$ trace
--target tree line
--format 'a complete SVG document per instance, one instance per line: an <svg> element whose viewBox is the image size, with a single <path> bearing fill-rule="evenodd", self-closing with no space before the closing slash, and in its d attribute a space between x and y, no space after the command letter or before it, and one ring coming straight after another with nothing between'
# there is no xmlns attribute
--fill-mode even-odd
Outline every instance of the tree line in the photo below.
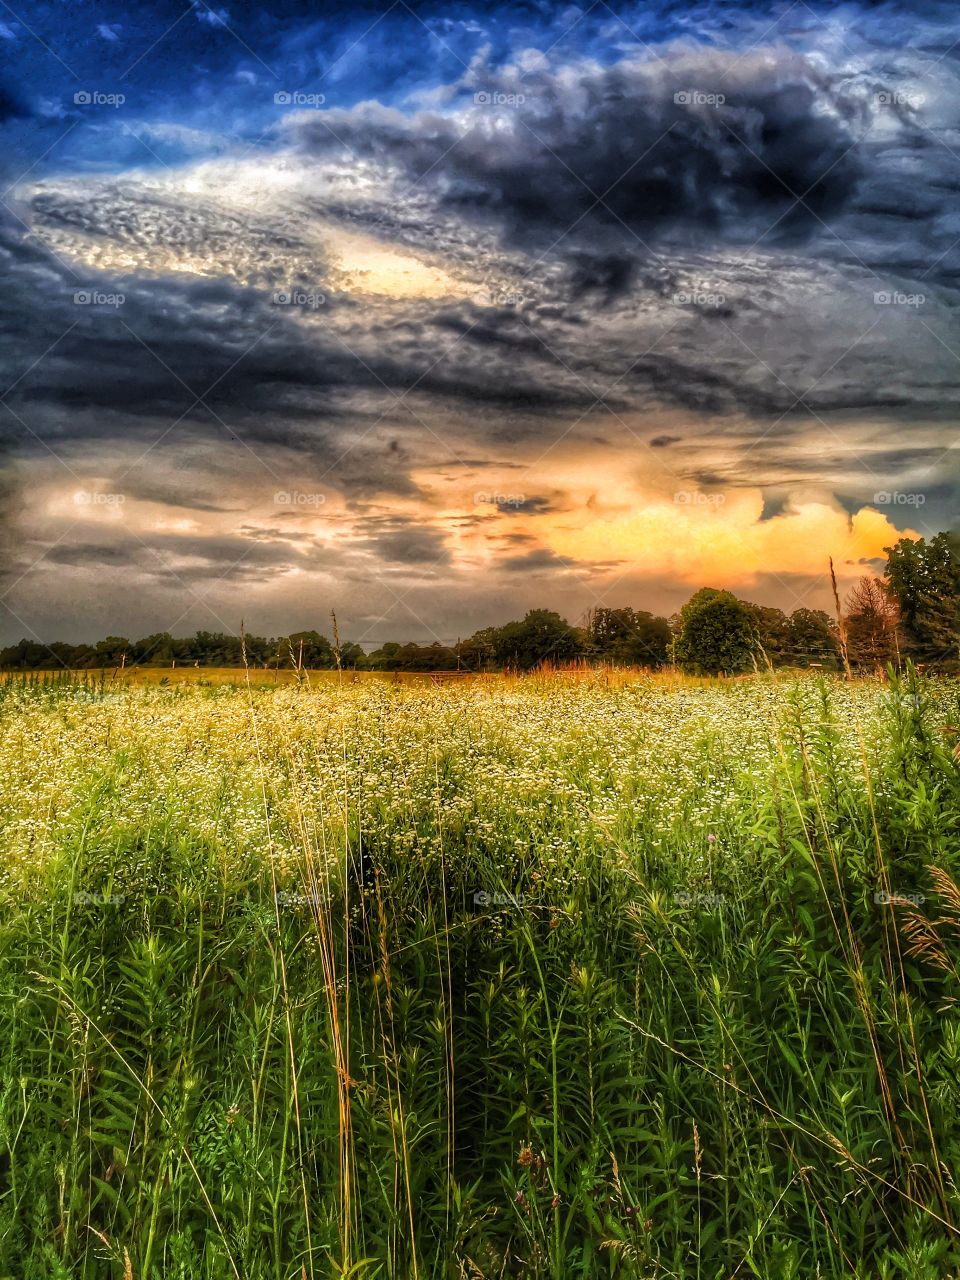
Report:
<svg viewBox="0 0 960 1280"><path fill-rule="evenodd" d="M735 674L769 666L874 669L909 659L950 671L960 670L960 565L952 536L940 534L928 541L903 539L889 549L883 577L863 576L849 593L836 620L821 610L800 607L789 613L741 599L728 590L702 588L670 619L630 607L593 609L581 625L573 625L552 610L536 609L502 626L484 628L455 645L388 642L368 654L357 643L329 639L314 629L274 638L203 631L182 639L160 632L135 641L112 635L92 644L45 643L26 639L0 650L0 670L103 669L132 666L176 666L329 669L337 668L386 672L531 670L545 663L563 665L577 662L658 668L672 663L690 674Z"/></svg>
<svg viewBox="0 0 960 1280"><path fill-rule="evenodd" d="M930 539L902 539L886 550L887 560L882 576L863 575L838 607L836 621L820 610L798 609L787 619L780 610L745 603L731 593L708 588L697 592L673 619L671 657L683 671L706 674L746 672L761 665L817 665L863 672L901 665L906 661L952 673L960 672L960 560L957 535L941 533Z"/></svg>

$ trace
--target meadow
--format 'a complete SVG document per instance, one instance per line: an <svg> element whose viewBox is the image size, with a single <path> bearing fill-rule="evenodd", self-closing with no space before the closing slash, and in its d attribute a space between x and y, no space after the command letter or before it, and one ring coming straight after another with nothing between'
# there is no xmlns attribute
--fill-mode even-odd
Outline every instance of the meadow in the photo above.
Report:
<svg viewBox="0 0 960 1280"><path fill-rule="evenodd" d="M884 683L783 675L710 682L603 672L455 682L295 678L279 684L176 674L141 680L9 678L0 688L0 1277L34 1280L589 1279L593 1278L942 1280L960 1273L960 837L960 684L910 676Z"/></svg>

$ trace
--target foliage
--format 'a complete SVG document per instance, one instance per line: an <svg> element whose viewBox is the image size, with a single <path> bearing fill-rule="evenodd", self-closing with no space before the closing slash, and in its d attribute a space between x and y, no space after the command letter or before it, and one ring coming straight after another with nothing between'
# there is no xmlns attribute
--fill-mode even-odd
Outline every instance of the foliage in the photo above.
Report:
<svg viewBox="0 0 960 1280"><path fill-rule="evenodd" d="M955 542L951 535L939 533L928 542L924 539L901 539L894 547L886 548L888 559L885 572L890 589L898 603L909 653L923 662L947 660L957 663L960 658L960 565Z"/></svg>
<svg viewBox="0 0 960 1280"><path fill-rule="evenodd" d="M733 674L750 670L757 663L759 644L756 607L749 606L729 592L706 588L695 594L680 612L674 646L674 659L683 671L693 674Z"/></svg>
<svg viewBox="0 0 960 1280"><path fill-rule="evenodd" d="M745 602L753 617L755 639L764 663L779 666L786 664L792 658L791 643L791 621L784 612L777 608Z"/></svg>
<svg viewBox="0 0 960 1280"><path fill-rule="evenodd" d="M437 643L423 646L414 643L400 644L396 642L388 642L379 649L366 656L362 664L365 669L388 671L443 671L458 669L458 656L455 650Z"/></svg>
<svg viewBox="0 0 960 1280"><path fill-rule="evenodd" d="M61 642L45 643L26 639L0 650L0 668L8 670L81 669L109 669L122 666L167 666L242 667L245 653L248 665L257 668L296 665L314 669L331 669L336 664L333 649L327 637L312 629L269 640L249 633L244 636L202 631L191 637L175 638L168 633L156 633L133 642L123 637L110 636L92 645L73 645ZM358 645L344 645L340 660L344 666L355 666L364 655Z"/></svg>
<svg viewBox="0 0 960 1280"><path fill-rule="evenodd" d="M832 667L837 665L839 644L836 623L823 611L800 607L791 614L789 621L789 644L791 661L798 666L809 666L815 664Z"/></svg>
<svg viewBox="0 0 960 1280"><path fill-rule="evenodd" d="M522 620L509 623L497 629L493 639L494 659L501 668L523 671L531 670L544 662L559 664L581 657L583 651L583 636L557 613L542 608L528 612Z"/></svg>
<svg viewBox="0 0 960 1280"><path fill-rule="evenodd" d="M588 625L586 650L589 656L617 665L630 665L660 667L668 661L671 635L668 621L648 612L625 608L597 608L591 611Z"/></svg>
<svg viewBox="0 0 960 1280"><path fill-rule="evenodd" d="M900 617L896 602L881 580L870 576L863 576L848 596L846 604L845 627L848 658L851 663L865 667L882 668L898 659L901 647L899 631Z"/></svg>

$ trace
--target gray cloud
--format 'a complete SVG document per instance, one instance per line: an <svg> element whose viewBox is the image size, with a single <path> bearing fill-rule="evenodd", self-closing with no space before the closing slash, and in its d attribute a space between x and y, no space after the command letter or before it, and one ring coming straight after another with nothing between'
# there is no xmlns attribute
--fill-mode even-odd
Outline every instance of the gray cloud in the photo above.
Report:
<svg viewBox="0 0 960 1280"><path fill-rule="evenodd" d="M540 496L522 497L512 497L508 495L499 497L495 501L496 508L503 514L534 515L543 514L555 510L554 505L549 498Z"/></svg>
<svg viewBox="0 0 960 1280"><path fill-rule="evenodd" d="M852 143L865 122L864 104L843 91L843 80L793 52L736 57L722 52L675 50L655 60L627 60L603 69L592 63L521 73L517 68L473 70L465 84L494 98L457 116L426 111L409 117L375 103L299 117L294 128L300 145L314 153L358 155L434 193L441 204L464 217L499 224L508 240L526 247L544 244L544 237L565 232L577 220L617 243L682 227L698 237L749 240L777 221L776 239L796 239L845 206L856 191L860 168ZM497 95L525 99L518 105L496 106ZM722 103L699 100L722 94Z"/></svg>
<svg viewBox="0 0 960 1280"><path fill-rule="evenodd" d="M443 535L435 528L417 524L411 520L397 517L370 517L365 522L364 527L369 535L353 543L358 549L370 551L379 559L389 562L414 566L446 566L451 560Z"/></svg>
<svg viewBox="0 0 960 1280"><path fill-rule="evenodd" d="M571 568L570 564L562 558L547 548L538 548L520 555L505 557L501 562L503 569L510 573L532 573L547 570L555 571Z"/></svg>

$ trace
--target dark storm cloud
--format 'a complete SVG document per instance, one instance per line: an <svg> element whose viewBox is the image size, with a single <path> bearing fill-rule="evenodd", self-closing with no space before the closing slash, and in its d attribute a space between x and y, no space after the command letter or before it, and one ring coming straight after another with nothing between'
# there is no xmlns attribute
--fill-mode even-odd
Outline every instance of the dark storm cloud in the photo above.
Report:
<svg viewBox="0 0 960 1280"><path fill-rule="evenodd" d="M316 447L335 459L343 450L343 436L357 412L350 398L364 392L372 404L358 419L369 427L371 413L401 422L407 431L416 426L413 407L396 406L396 398L417 384L417 396L527 410L589 406L593 396L574 376L561 369L543 343L532 338L524 345L524 368L519 371L509 341L495 343L503 351L495 362L482 350L496 337L497 320L481 327L476 309L436 311L425 303L402 314L364 315L359 326L346 302L331 297L320 317L272 304L270 291L242 287L230 280L124 278L73 268L23 237L21 228L8 218L0 226L0 254L7 269L7 286L0 300L0 320L17 338L0 363L0 374L11 410L0 424L3 438L25 449L38 447L31 428L56 448L74 438L152 436L178 420L202 426L214 439L299 449ZM458 346L456 362L439 358L445 344ZM78 294L94 301L77 303Z"/></svg>
<svg viewBox="0 0 960 1280"><path fill-rule="evenodd" d="M124 479L124 496L129 499L134 499L166 506L173 506L196 511L212 513L228 512L239 508L217 500L213 496L185 490L182 483L178 485L174 476L168 481L150 478L132 476ZM199 486L202 482L199 477L193 477L191 483Z"/></svg>
<svg viewBox="0 0 960 1280"><path fill-rule="evenodd" d="M111 544L73 542L66 545L55 546L46 551L43 557L44 562L49 564L83 568L130 568L139 567L144 555L127 546Z"/></svg>
<svg viewBox="0 0 960 1280"><path fill-rule="evenodd" d="M298 118L295 128L300 145L314 153L355 155L402 174L462 217L497 224L512 243L543 247L579 220L593 235L627 243L681 228L698 237L748 241L775 223L779 241L802 236L845 207L855 192L860 172L854 141L866 122L863 102L844 94L841 80L797 54L737 57L704 49L695 56L680 48L653 60L624 61L604 68L590 62L561 70L474 69L463 86L488 97L458 117L428 111L409 116L375 102ZM601 288L620 288L629 268L611 258Z"/></svg>
<svg viewBox="0 0 960 1280"><path fill-rule="evenodd" d="M511 575L537 574L563 575L575 577L582 572L589 575L606 573L621 566L625 562L617 559L598 561L573 560L557 554L547 547L538 546L525 553L506 557L500 561L500 566Z"/></svg>
<svg viewBox="0 0 960 1280"><path fill-rule="evenodd" d="M239 578L260 581L302 562L302 558L282 543L265 543L246 538L171 535L162 533L154 536L148 546L138 542L121 544L76 540L47 549L43 557L43 564L58 564L81 568L124 568L143 577L169 585L207 579L226 580Z"/></svg>
<svg viewBox="0 0 960 1280"><path fill-rule="evenodd" d="M116 317L62 311L51 274L60 268L37 247L29 298L14 302L24 348L14 378L54 341L55 353L18 384L12 403L33 394L45 423L59 413L54 439L97 430L135 432L138 420L180 416L229 444L312 450L332 462L352 421L362 430L390 399L416 385L416 396L391 416L408 435L429 401L455 428L469 415L487 444L498 439L497 412L511 415L513 435L537 436L542 420L587 412L599 396L613 414L672 405L702 413L783 417L782 434L809 420L798 394L813 413L877 409L941 412L958 388L947 352L917 321L912 327L928 348L898 365L889 352L902 349L892 314L866 339L878 270L908 265L893 218L875 210L899 208L896 191L923 188L922 210L931 214L946 197L945 150L909 118L882 143L856 142L871 100L868 88L824 71L824 62L781 49L742 57L688 47L604 68L587 62L524 73L475 67L459 89L525 94L522 106L406 115L376 103L291 121L301 146L326 163L334 132L382 170L383 190L363 186L343 217L398 243L446 237L496 275L502 266L486 229L499 230L502 243L542 246L567 216L578 224L546 260L529 264L522 305L501 307L417 299L374 307L331 294L322 322L309 325L269 307L264 293L223 278L214 284L126 281L128 303ZM30 208L42 227L161 250L189 261L207 248L225 272L244 269L244 279L277 283L285 254L306 255L304 223L242 217L173 191L162 198L119 180L85 194L82 182L38 190ZM747 264L702 249L761 234L774 222L773 237L807 238L793 254L758 255ZM915 270L950 280L952 227L939 218L939 240L912 249ZM931 296L925 316L951 342L945 303ZM352 483L367 492L364 449L351 454ZM237 441L190 395L213 386L206 403L237 432ZM907 175L900 170L904 148L923 156L924 171ZM720 105L675 102L675 95L725 94ZM579 167L604 198L596 203L573 172ZM696 286L710 271L723 302ZM386 467L372 481L402 483L399 469ZM413 191L411 181L421 161L433 166ZM828 298L835 341L825 335L823 309ZM629 155L630 172L607 193ZM843 227L840 241L823 226L827 220ZM805 197L793 209L788 187Z"/></svg>
<svg viewBox="0 0 960 1280"><path fill-rule="evenodd" d="M332 294L319 316L270 305L270 290L245 287L228 278L120 278L67 267L8 220L0 229L9 285L0 300L0 316L17 336L0 368L12 411L0 416L0 432L18 452L59 451L89 441L148 446L166 431L168 442L211 440L245 462L263 462L265 483L278 455L308 459L309 473L355 496L418 494L410 473L428 450L445 465L456 465L479 444L494 452L523 439L534 441L591 411L618 415L672 404L703 413L745 412L757 418L783 416L778 437L810 425L810 412L901 404L905 412L945 412L957 387L957 366L913 314L879 313L872 307L872 281L863 281L842 342L825 330L816 309L791 314L790 289L809 290L816 276L801 262L758 291L755 272L723 287L738 291L738 310L760 335L777 335L781 345L771 351L747 328L744 346L730 327L664 297L664 277L639 275L640 293L600 299L605 328L581 297L584 325L570 326L567 288L550 275L537 286L558 300L553 315L531 305L503 308L416 299L360 307ZM817 374L837 362L837 347L857 342L854 352L807 395L802 406L795 395L814 379L786 363L823 348L814 367ZM890 360L890 327L908 322L912 342L924 342L905 367ZM74 290L88 288L126 294L122 307L75 305ZM211 501L199 474L179 481L187 505ZM871 337L857 341L879 316L883 325ZM836 331L846 311L832 302ZM416 391L401 404L395 399L416 384Z"/></svg>
<svg viewBox="0 0 960 1280"><path fill-rule="evenodd" d="M781 493L769 494L765 493L762 512L760 517L761 521L767 521L782 515L789 509L790 503L789 495Z"/></svg>
<svg viewBox="0 0 960 1280"><path fill-rule="evenodd" d="M412 520L398 517L372 517L365 522L364 527L370 535L357 540L353 544L357 549L368 551L385 562L415 566L436 566L447 565L450 561L450 555L441 532L434 528L418 524Z"/></svg>
<svg viewBox="0 0 960 1280"><path fill-rule="evenodd" d="M571 255L570 289L574 299L593 294L608 302L624 294L634 282L638 269L638 263L635 256L627 254L592 254L581 252Z"/></svg>
<svg viewBox="0 0 960 1280"><path fill-rule="evenodd" d="M4 84L0 84L0 124L4 123L9 120L22 119L30 115L30 110L22 100L18 92Z"/></svg>
<svg viewBox="0 0 960 1280"><path fill-rule="evenodd" d="M15 465L7 456L8 450L0 444L0 583L4 582L15 562L18 547L15 526L22 507L19 473Z"/></svg>
<svg viewBox="0 0 960 1280"><path fill-rule="evenodd" d="M554 570L570 568L570 564L562 558L547 548L539 548L521 555L505 557L500 563L502 568L511 573L534 572L548 570Z"/></svg>
<svg viewBox="0 0 960 1280"><path fill-rule="evenodd" d="M71 412L85 409L121 413L127 422L183 415L199 421L211 420L199 397L219 412L239 405L246 414L269 412L282 403L288 420L316 410L317 399L309 406L283 397L291 386L320 397L337 386L374 383L373 375L357 369L355 359L318 349L283 309L269 306L269 296L238 288L228 280L150 281L112 277L90 271L71 275L55 260L17 239L4 245L10 266L7 291L0 303L4 318L19 329L17 347L4 361L3 374L11 404L44 403L63 410L57 437L69 438L72 428Z"/></svg>
<svg viewBox="0 0 960 1280"><path fill-rule="evenodd" d="M497 497L495 505L500 512L504 514L531 515L543 514L555 510L554 506L548 498L534 496L527 498L512 498L508 496Z"/></svg>

